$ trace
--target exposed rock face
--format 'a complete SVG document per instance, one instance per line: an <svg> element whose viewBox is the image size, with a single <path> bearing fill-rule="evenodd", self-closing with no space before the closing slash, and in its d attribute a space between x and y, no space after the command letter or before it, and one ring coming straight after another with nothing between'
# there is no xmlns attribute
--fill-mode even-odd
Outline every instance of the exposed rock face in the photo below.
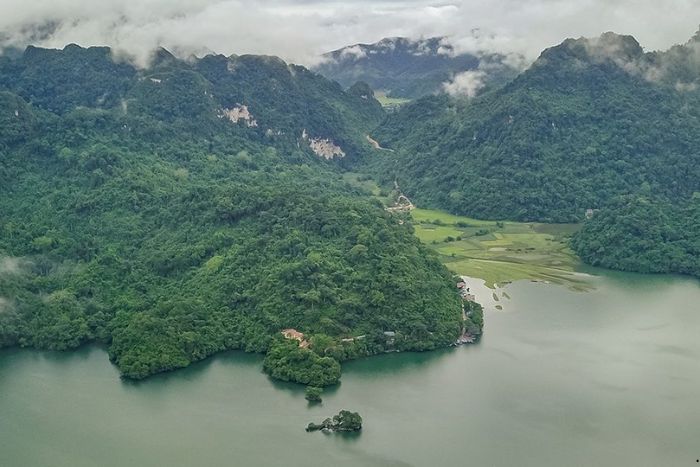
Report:
<svg viewBox="0 0 700 467"><path fill-rule="evenodd" d="M310 343L305 338L304 334L294 329L291 328L281 331L281 334L287 339L298 340L300 348L305 348L309 347Z"/></svg>
<svg viewBox="0 0 700 467"><path fill-rule="evenodd" d="M236 106L230 109L223 109L218 117L223 118L228 118L232 123L236 124L241 120L245 122L248 127L258 127L257 121L253 117L246 105L237 104Z"/></svg>
<svg viewBox="0 0 700 467"><path fill-rule="evenodd" d="M312 150L320 157L322 157L328 160L336 158L336 157L341 158L345 156L344 151L338 146L334 144L332 140L326 139L316 139L311 139L309 143Z"/></svg>
<svg viewBox="0 0 700 467"><path fill-rule="evenodd" d="M344 151L330 139L324 138L310 138L305 129L301 137L305 140L308 140L309 145L316 155L327 160L331 160L336 158L342 158L346 155Z"/></svg>

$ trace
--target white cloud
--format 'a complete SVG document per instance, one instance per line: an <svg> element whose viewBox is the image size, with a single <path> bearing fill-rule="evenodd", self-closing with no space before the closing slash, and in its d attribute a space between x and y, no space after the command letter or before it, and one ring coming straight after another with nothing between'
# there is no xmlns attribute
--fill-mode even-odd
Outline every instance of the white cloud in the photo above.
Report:
<svg viewBox="0 0 700 467"><path fill-rule="evenodd" d="M485 85L484 81L487 75L483 70L471 70L456 74L450 82L443 83L443 88L446 93L452 96L461 96L469 98L473 98Z"/></svg>
<svg viewBox="0 0 700 467"><path fill-rule="evenodd" d="M26 262L22 258L12 257L0 257L0 275L7 274L17 274L21 272L23 267Z"/></svg>
<svg viewBox="0 0 700 467"><path fill-rule="evenodd" d="M348 47L343 49L340 55L340 58L351 58L355 60L358 60L367 56L367 54L363 48L359 45L353 45L355 46Z"/></svg>
<svg viewBox="0 0 700 467"><path fill-rule="evenodd" d="M521 54L532 60L544 48L560 42L566 37L597 36L608 30L633 35L648 49L664 49L675 43L684 42L697 28L700 15L700 3L696 0L566 0L447 0L443 2L419 0L327 0L31 0L0 0L0 43L22 47L30 43L52 47L62 47L72 42L82 45L109 45L144 62L155 47L163 46L182 55L213 52L228 54L258 53L278 55L288 60L308 64L313 63L321 53L355 43L376 41L384 37L405 36L414 38L447 35L457 51L483 51Z"/></svg>

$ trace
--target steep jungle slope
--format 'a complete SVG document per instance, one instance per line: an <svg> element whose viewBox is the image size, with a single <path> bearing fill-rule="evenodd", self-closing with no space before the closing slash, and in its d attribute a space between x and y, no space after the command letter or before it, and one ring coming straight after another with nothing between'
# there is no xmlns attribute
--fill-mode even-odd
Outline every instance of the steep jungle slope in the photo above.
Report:
<svg viewBox="0 0 700 467"><path fill-rule="evenodd" d="M389 350L426 350L454 343L462 327L460 304L451 275L415 237L409 224L400 224L378 204L343 182L337 165L319 156L299 133L348 142L347 155L352 155L350 146L382 112L370 97L346 92L319 76L266 57L209 57L188 65L161 50L150 69L138 70L112 61L109 49L69 47L62 51L31 49L17 59L0 59L0 186L0 347L15 345L46 349L69 349L94 340L107 344L111 358L127 378L138 378L184 366L221 350L232 349L271 353L265 368L277 377L317 385L334 384L340 375L339 361ZM280 331L293 328L304 335L303 342L283 338Z"/></svg>
<svg viewBox="0 0 700 467"><path fill-rule="evenodd" d="M115 56L108 47L81 48L71 44L61 50L30 47L17 58L0 56L0 87L16 94L37 108L61 115L81 107L120 111L124 114L148 115L168 125L183 126L197 126L201 133L211 132L213 119L229 120L248 139L268 143L275 141L288 145L312 146L314 141L325 141L339 149L327 158L352 159L366 147L365 134L384 118L381 107L371 94L344 92L338 85L300 66L290 65L275 57L246 55L225 57L219 54L188 61L178 60L166 50L157 50L148 69L139 69Z"/></svg>
<svg viewBox="0 0 700 467"><path fill-rule="evenodd" d="M700 35L666 52L645 53L634 38L607 33L596 39L570 39L543 52L533 66L503 88L470 100L456 100L443 96L424 98L402 108L371 135L383 146L396 150L378 153L367 161L367 168L386 184L397 180L404 192L418 204L481 218L553 222L582 221L587 210L601 208L618 196L647 192L672 204L687 203L693 192L700 190L700 94L698 90Z"/></svg>
<svg viewBox="0 0 700 467"><path fill-rule="evenodd" d="M690 202L677 205L661 202L653 198L641 196L629 196L618 199L586 221L581 231L573 238L572 246L579 256L589 264L620 270L650 273L678 273L700 277L700 194L695 194Z"/></svg>

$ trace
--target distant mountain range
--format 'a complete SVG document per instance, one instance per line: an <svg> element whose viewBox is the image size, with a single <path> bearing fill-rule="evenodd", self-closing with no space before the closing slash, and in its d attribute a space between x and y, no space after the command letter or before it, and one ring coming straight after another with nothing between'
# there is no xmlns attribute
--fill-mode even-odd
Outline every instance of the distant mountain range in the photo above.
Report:
<svg viewBox="0 0 700 467"><path fill-rule="evenodd" d="M322 63L313 69L346 88L358 81L367 82L374 90L383 92L390 97L412 99L427 95L448 91L455 93L464 91L475 93L506 82L516 76L518 70L508 63L506 56L498 54L478 54L458 53L446 38L440 37L417 40L398 37L385 39L373 44L355 44L324 54Z"/></svg>
<svg viewBox="0 0 700 467"><path fill-rule="evenodd" d="M347 93L337 85L303 67L286 63L277 57L248 55L236 56L211 55L192 61L179 60L163 48L156 51L149 67L144 70L114 58L108 47L82 48L76 45L70 45L61 50L28 47L22 55L0 56L0 88L14 93L37 108L57 114L65 114L82 107L118 111L127 116L141 115L169 124L197 126L210 132L225 122L252 138L294 145L302 138L307 139L303 147L321 150L322 142L337 149L336 155L327 152L326 156L338 158L353 157L366 145L365 134L382 120L383 112L377 101L372 98L371 90L356 87Z"/></svg>

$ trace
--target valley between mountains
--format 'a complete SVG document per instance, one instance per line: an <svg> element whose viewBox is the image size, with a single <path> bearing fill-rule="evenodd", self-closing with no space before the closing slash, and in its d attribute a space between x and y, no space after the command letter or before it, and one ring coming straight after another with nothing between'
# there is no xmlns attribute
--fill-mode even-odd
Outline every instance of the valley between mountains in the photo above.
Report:
<svg viewBox="0 0 700 467"><path fill-rule="evenodd" d="M68 350L93 342L103 343L124 378L137 379L187 366L221 351L236 349L265 354L263 367L273 378L319 387L338 383L343 361L395 351L428 351L453 345L466 332L476 338L483 330L481 306L468 300L466 316L456 285L463 275L482 279L491 287L525 279L562 284L581 291L589 286L577 271L581 263L626 271L696 275L700 274L700 60L700 34L664 52L645 52L633 37L608 33L593 39L569 39L544 51L529 68L517 73L499 55L444 62L448 76L459 63L469 71L486 62L495 73L474 94L458 96L414 87L421 77L412 74L410 93L394 82L384 90L360 81L344 86L310 70L269 56L209 55L187 61L159 48L146 69L115 58L110 48L70 45L61 50L32 47L0 57L0 346ZM375 97L375 90L391 96L389 112ZM381 51L410 45L379 43ZM367 64L351 62L358 77ZM440 43L428 41L426 53Z"/></svg>

